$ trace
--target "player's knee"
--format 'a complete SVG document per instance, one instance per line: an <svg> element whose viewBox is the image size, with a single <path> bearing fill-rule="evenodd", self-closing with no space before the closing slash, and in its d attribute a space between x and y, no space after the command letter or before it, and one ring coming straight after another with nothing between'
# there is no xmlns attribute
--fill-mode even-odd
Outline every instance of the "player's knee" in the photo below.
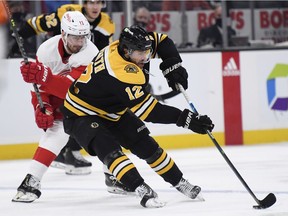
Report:
<svg viewBox="0 0 288 216"><path fill-rule="evenodd" d="M162 175L168 172L170 172L170 170L174 169L174 166L176 166L172 158L167 154L165 150L164 151L161 147L157 147L159 148L154 152L154 154L150 156L151 157L145 159L146 161L153 170L160 175Z"/></svg>
<svg viewBox="0 0 288 216"><path fill-rule="evenodd" d="M130 147L130 151L137 156L142 159L145 159L151 157L157 150L159 146L158 144L151 136L147 135L144 137L136 143Z"/></svg>
<svg viewBox="0 0 288 216"><path fill-rule="evenodd" d="M154 153L148 158L145 159L148 164L151 164L158 160L163 154L164 150L160 147L158 147Z"/></svg>
<svg viewBox="0 0 288 216"><path fill-rule="evenodd" d="M104 157L103 163L108 167L117 159L125 155L122 151L118 150L116 150L108 154Z"/></svg>

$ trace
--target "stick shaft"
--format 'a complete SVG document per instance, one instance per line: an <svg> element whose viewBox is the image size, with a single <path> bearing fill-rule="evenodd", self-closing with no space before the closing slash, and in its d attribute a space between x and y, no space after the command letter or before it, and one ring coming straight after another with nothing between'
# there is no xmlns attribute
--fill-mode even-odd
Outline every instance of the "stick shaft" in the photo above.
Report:
<svg viewBox="0 0 288 216"><path fill-rule="evenodd" d="M257 198L248 185L237 170L233 164L223 150L220 145L209 130L206 130L207 133L209 137L212 141L213 143L219 151L220 153L233 171L234 173L241 182L246 189L253 198L257 203L257 204L261 205L260 200ZM199 114L197 110L193 104L190 100L188 95L181 84L178 84L178 86L181 92L184 96L186 100L190 106L192 110L195 114Z"/></svg>
<svg viewBox="0 0 288 216"><path fill-rule="evenodd" d="M23 38L20 36L17 30L16 24L13 18L9 8L6 2L4 1L2 1L6 10L6 11L8 15L12 30L15 36L16 41L20 51L22 57L23 57L25 64L28 64L28 59L27 54L24 48ZM42 112L45 113L45 108L40 94L38 86L34 83L33 82L33 86L37 99Z"/></svg>

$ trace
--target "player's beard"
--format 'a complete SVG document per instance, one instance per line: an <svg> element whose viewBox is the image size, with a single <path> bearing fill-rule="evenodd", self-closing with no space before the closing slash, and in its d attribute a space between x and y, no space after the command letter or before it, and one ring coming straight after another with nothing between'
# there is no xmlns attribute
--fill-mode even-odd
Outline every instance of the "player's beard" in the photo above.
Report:
<svg viewBox="0 0 288 216"><path fill-rule="evenodd" d="M141 68L142 70L144 66L144 63L140 62L136 64L138 65L137 66Z"/></svg>

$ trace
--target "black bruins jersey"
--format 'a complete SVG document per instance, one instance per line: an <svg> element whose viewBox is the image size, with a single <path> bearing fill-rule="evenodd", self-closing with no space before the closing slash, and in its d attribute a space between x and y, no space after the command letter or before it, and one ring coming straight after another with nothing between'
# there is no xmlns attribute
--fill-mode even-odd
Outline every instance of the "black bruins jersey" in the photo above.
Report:
<svg viewBox="0 0 288 216"><path fill-rule="evenodd" d="M157 100L144 90L149 80L149 63L145 64L143 71L137 65L122 58L117 49L119 42L118 40L99 52L92 62L75 82L71 86L66 96L63 112L66 118L78 116L97 115L111 121L118 121L123 114L129 109L135 113L140 119L145 120L150 113L160 111L154 107L160 106ZM168 53L180 58L178 53L172 40L168 39L167 35L154 32L150 32L149 35L152 41L152 49L153 47L152 59L161 53L164 55ZM175 111L172 115L179 117L180 110L162 104L161 112L168 111L167 115L171 114L171 110ZM175 118L169 122L169 117L166 117L168 123L175 123ZM161 46L162 51L158 53L161 43L165 41L164 46ZM155 113L154 116L158 116L163 113ZM170 57L166 55L164 58ZM163 109L164 106L168 109ZM168 45L171 46L170 50Z"/></svg>
<svg viewBox="0 0 288 216"><path fill-rule="evenodd" d="M34 35L46 32L52 32L53 35L57 35L61 33L61 19L65 12L70 11L81 11L85 16L85 10L81 5L77 4L65 4L58 8L57 11L50 14L44 14L37 16L28 19L23 28L19 29L19 34L24 38L30 37ZM112 42L112 37L115 32L115 25L107 13L101 12L98 18L92 22L90 22L91 38L92 41L97 47L100 50Z"/></svg>

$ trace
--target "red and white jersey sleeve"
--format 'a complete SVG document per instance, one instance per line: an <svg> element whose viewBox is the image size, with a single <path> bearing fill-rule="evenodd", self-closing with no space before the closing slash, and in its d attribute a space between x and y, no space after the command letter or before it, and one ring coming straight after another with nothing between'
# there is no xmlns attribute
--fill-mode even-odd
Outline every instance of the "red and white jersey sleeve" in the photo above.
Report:
<svg viewBox="0 0 288 216"><path fill-rule="evenodd" d="M98 51L97 47L89 40L87 40L87 45L81 49L78 53L73 54L65 58L64 51L64 45L60 34L53 37L41 44L36 54L37 61L42 63L50 68L52 72L53 76L50 76L48 81L45 85L39 86L40 92L50 95L50 103L55 110L58 110L59 106L59 98L61 102L64 99L69 87L74 80L77 79L96 55ZM54 101L58 101L57 103L51 104Z"/></svg>

